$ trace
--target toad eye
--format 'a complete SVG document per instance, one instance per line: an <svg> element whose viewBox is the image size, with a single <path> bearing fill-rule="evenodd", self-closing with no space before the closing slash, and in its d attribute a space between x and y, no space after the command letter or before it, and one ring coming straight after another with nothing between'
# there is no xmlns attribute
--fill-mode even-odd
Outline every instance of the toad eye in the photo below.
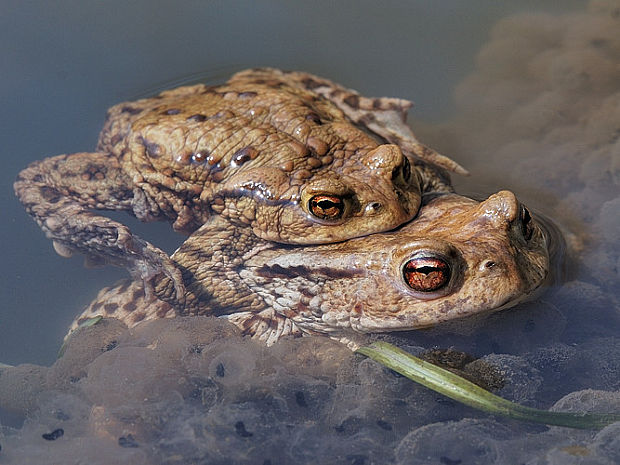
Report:
<svg viewBox="0 0 620 465"><path fill-rule="evenodd" d="M395 168L392 175L392 178L394 181L398 181L405 185L409 184L411 175L411 166L409 161L406 155L403 159L403 163L399 166Z"/></svg>
<svg viewBox="0 0 620 465"><path fill-rule="evenodd" d="M330 195L319 194L319 195L312 196L308 202L308 209L311 214L320 219L331 220L337 220L342 217L345 209L345 202L341 197Z"/></svg>
<svg viewBox="0 0 620 465"><path fill-rule="evenodd" d="M402 270L405 281L409 287L416 291L423 292L430 292L439 290L449 282L451 274L449 264L441 258L433 257L415 257L407 261L404 265Z"/></svg>
<svg viewBox="0 0 620 465"><path fill-rule="evenodd" d="M402 167L402 172L403 180L407 183L409 182L411 174L411 166L409 161L407 157L405 155L404 160Z"/></svg>
<svg viewBox="0 0 620 465"><path fill-rule="evenodd" d="M526 241L528 241L532 238L534 230L534 226L533 224L531 215L528 209L521 205L520 214L520 224L521 232Z"/></svg>

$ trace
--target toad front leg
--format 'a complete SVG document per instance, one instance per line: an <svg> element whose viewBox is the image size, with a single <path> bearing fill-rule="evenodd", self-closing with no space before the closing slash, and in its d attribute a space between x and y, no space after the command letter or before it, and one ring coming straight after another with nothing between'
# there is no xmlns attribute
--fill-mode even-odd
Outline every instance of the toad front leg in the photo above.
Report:
<svg viewBox="0 0 620 465"><path fill-rule="evenodd" d="M127 226L93 212L90 210L116 210L135 211L136 203L147 204L145 196L132 188L131 181L121 170L117 158L103 153L78 153L70 155L61 155L33 163L19 174L14 185L15 193L26 209L53 242L55 250L62 256L69 256L75 251L86 254L88 262L99 264L106 263L127 268L135 279L141 279L148 283L153 278L163 273L171 279L178 297L184 294L184 290L181 273L166 253L132 233Z"/></svg>

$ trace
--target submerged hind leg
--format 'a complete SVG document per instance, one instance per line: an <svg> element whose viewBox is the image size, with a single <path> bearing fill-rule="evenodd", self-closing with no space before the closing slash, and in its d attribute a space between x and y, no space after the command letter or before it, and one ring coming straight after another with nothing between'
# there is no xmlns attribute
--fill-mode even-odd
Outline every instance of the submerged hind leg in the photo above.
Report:
<svg viewBox="0 0 620 465"><path fill-rule="evenodd" d="M123 280L110 287L103 288L96 297L77 318L75 318L70 327L69 334L85 322L96 317L113 318L123 321L129 328L142 321L163 318L171 318L178 315L171 305L158 299L146 297L143 284L139 281Z"/></svg>

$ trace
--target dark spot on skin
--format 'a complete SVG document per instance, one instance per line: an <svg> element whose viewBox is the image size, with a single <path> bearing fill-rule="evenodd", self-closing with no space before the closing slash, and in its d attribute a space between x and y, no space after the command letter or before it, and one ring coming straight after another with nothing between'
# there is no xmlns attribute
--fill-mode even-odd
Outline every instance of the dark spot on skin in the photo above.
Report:
<svg viewBox="0 0 620 465"><path fill-rule="evenodd" d="M376 119L373 113L365 113L359 118L359 122L363 125L367 126L376 121Z"/></svg>
<svg viewBox="0 0 620 465"><path fill-rule="evenodd" d="M124 280L120 286L118 287L117 292L120 294L124 293L127 290L131 283L132 282L128 280Z"/></svg>
<svg viewBox="0 0 620 465"><path fill-rule="evenodd" d="M201 92L202 94L213 93L217 86L213 86L213 85L211 86L205 86Z"/></svg>
<svg viewBox="0 0 620 465"><path fill-rule="evenodd" d="M189 256L191 256L193 260L205 262L210 260L213 254L211 250L204 249L200 246L193 246L185 244L183 246L183 252ZM191 272L187 271L183 274L185 283L194 282L198 280Z"/></svg>
<svg viewBox="0 0 620 465"><path fill-rule="evenodd" d="M121 112L123 113L127 113L133 115L137 114L142 112L142 109L128 106L125 106L121 108Z"/></svg>
<svg viewBox="0 0 620 465"><path fill-rule="evenodd" d="M61 428L59 428L54 430L50 433L46 433L42 434L42 438L48 441L53 441L63 436L65 431Z"/></svg>
<svg viewBox="0 0 620 465"><path fill-rule="evenodd" d="M180 113L181 111L181 110L173 108L172 109L168 109L163 112L164 115L176 115Z"/></svg>
<svg viewBox="0 0 620 465"><path fill-rule="evenodd" d="M225 375L225 367L222 363L218 363L218 364L216 367L216 375L219 377L224 377Z"/></svg>
<svg viewBox="0 0 620 465"><path fill-rule="evenodd" d="M60 193L56 190L47 186L42 186L39 190L40 193L44 200L45 200L50 203L57 203L62 197Z"/></svg>
<svg viewBox="0 0 620 465"><path fill-rule="evenodd" d="M323 84L311 78L306 78L301 81L305 88L310 89L308 90L313 90L317 88L322 86Z"/></svg>
<svg viewBox="0 0 620 465"><path fill-rule="evenodd" d="M32 181L38 183L43 181L43 177L39 174L38 174L34 176L33 175ZM18 180L24 180L19 178L18 178Z"/></svg>
<svg viewBox="0 0 620 465"><path fill-rule="evenodd" d="M237 95L241 98L252 98L258 95L256 94L258 93L251 91L245 91L247 92L242 92Z"/></svg>
<svg viewBox="0 0 620 465"><path fill-rule="evenodd" d="M311 121L317 124L322 124L322 122L318 114L314 112L308 113L305 117L306 120Z"/></svg>
<svg viewBox="0 0 620 465"><path fill-rule="evenodd" d="M169 311L170 311L172 307L169 305L160 305L160 306L156 312L156 317L159 318L164 318Z"/></svg>
<svg viewBox="0 0 620 465"><path fill-rule="evenodd" d="M251 146L246 146L233 154L232 158L232 162L239 166L257 157L258 153L256 149Z"/></svg>
<svg viewBox="0 0 620 465"><path fill-rule="evenodd" d="M211 176L212 181L217 183L221 182L224 178L224 174L221 170L221 167L218 171L214 172Z"/></svg>
<svg viewBox="0 0 620 465"><path fill-rule="evenodd" d="M95 180L100 181L105 179L107 172L107 168L102 165L92 164L88 164L82 171L80 175L81 179L86 181Z"/></svg>
<svg viewBox="0 0 620 465"><path fill-rule="evenodd" d="M90 307L93 312L95 312L99 310L102 306L104 304L100 301L93 303Z"/></svg>
<svg viewBox="0 0 620 465"><path fill-rule="evenodd" d="M301 407L305 408L309 407L306 401L304 393L301 391L296 391L295 394L295 400L297 404Z"/></svg>
<svg viewBox="0 0 620 465"><path fill-rule="evenodd" d="M116 145L123 139L122 135L118 134L115 134L110 140L111 145L115 146Z"/></svg>
<svg viewBox="0 0 620 465"><path fill-rule="evenodd" d="M231 118L235 116L231 111L227 110L222 110L213 115L212 118L217 119L224 119Z"/></svg>
<svg viewBox="0 0 620 465"><path fill-rule="evenodd" d="M300 288L299 291L302 296L306 297L311 298L315 296L314 292L313 294L309 289L304 288Z"/></svg>
<svg viewBox="0 0 620 465"><path fill-rule="evenodd" d="M119 437L118 441L118 445L121 447L128 448L135 448L139 447L139 445L134 438L132 434L126 434L128 435Z"/></svg>
<svg viewBox="0 0 620 465"><path fill-rule="evenodd" d="M200 114L195 114L190 116L186 119L187 121L204 122L206 119L207 121L207 116Z"/></svg>
<svg viewBox="0 0 620 465"><path fill-rule="evenodd" d="M304 314L308 309L309 308L308 305L302 302L298 302L295 306L294 308L295 310L294 314Z"/></svg>
<svg viewBox="0 0 620 465"><path fill-rule="evenodd" d="M359 108L359 96L354 94L350 95L343 100L344 102L345 103L353 108Z"/></svg>
<svg viewBox="0 0 620 465"><path fill-rule="evenodd" d="M132 293L131 300L132 302L136 302L144 296L144 290L139 288L135 288Z"/></svg>
<svg viewBox="0 0 620 465"><path fill-rule="evenodd" d="M107 303L109 304L104 304L103 308L105 313L106 313L110 314L115 312L117 310L118 306L115 304Z"/></svg>
<svg viewBox="0 0 620 465"><path fill-rule="evenodd" d="M147 140L142 137L140 137L140 141L144 146L146 150L146 154L151 158L157 158L161 156L161 150L159 145L155 143L151 142Z"/></svg>
<svg viewBox="0 0 620 465"><path fill-rule="evenodd" d="M268 278L285 277L289 278L299 276L322 276L334 279L343 279L363 276L365 272L355 269L341 269L325 267L320 267L312 268L301 265L287 267L283 267L278 264L273 265L264 265L256 270L257 275Z"/></svg>
<svg viewBox="0 0 620 465"><path fill-rule="evenodd" d="M243 422L242 421L238 421L235 425L235 430L238 435L245 438L253 436L253 433L247 431Z"/></svg>
<svg viewBox="0 0 620 465"><path fill-rule="evenodd" d="M136 313L132 315L132 320L135 324L136 323L143 320L146 316L146 313L141 311L142 312L136 312Z"/></svg>
<svg viewBox="0 0 620 465"><path fill-rule="evenodd" d="M128 312L133 312L137 307L135 299L133 299L128 302L124 304L123 309Z"/></svg>

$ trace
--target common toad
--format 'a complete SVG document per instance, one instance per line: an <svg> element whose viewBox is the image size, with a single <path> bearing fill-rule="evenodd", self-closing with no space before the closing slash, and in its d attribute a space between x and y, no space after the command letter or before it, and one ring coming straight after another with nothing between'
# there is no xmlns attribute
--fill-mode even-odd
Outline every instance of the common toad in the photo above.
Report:
<svg viewBox="0 0 620 465"><path fill-rule="evenodd" d="M266 241L254 235L250 229L227 222L221 217L214 217L191 236L171 257L182 268L187 291L182 302L176 299L170 281L166 280L155 288L161 300L145 298L142 281L127 282L102 290L97 298L75 322L73 328L86 319L99 315L121 319L131 326L143 320L181 315L214 315L226 318L247 333L270 344L286 334L324 334L356 346L359 333L394 331L420 328L482 312L508 307L528 295L542 283L548 272L549 262L546 234L510 191L501 191L481 203L453 194L434 196L422 208L417 218L393 232L380 233L339 243L313 246L289 246Z"/></svg>
<svg viewBox="0 0 620 465"><path fill-rule="evenodd" d="M103 262L126 267L135 276L147 281L163 272L174 280L179 298L183 293L180 273L164 252L130 232L128 227L91 210L125 210L143 221L169 220L177 232L192 233L216 213L237 225L250 225L256 237L291 244L330 243L395 228L416 215L422 192L452 190L443 170L465 172L457 164L420 144L404 121L411 102L402 99L368 98L327 80L309 74L257 68L239 73L222 86L193 85L165 91L154 97L115 105L108 112L96 151L51 157L34 163L20 173L15 184L16 195L52 241L57 252L67 257L77 250L87 255L92 263Z"/></svg>

